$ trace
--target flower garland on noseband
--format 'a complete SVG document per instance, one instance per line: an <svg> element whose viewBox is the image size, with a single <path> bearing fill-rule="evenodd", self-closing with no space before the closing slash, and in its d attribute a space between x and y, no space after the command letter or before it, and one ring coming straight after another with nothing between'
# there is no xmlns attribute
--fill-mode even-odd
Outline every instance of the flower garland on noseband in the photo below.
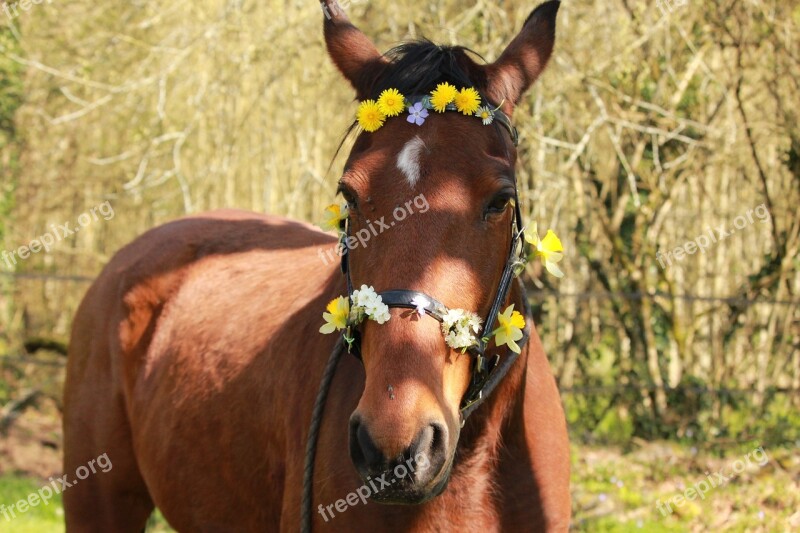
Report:
<svg viewBox="0 0 800 533"><path fill-rule="evenodd" d="M340 296L330 301L323 316L325 323L320 329L320 333L329 334L335 331L344 331L344 339L348 344L352 344L351 328L361 323L366 318L382 324L390 320L389 308L372 286L362 285L360 289L353 291L351 298ZM436 309L441 316L442 331L446 344L450 347L463 352L478 344L482 320L476 313L461 309ZM548 272L559 278L564 276L557 264L563 257L563 245L551 228L541 240L535 223L524 239L531 246L526 256L528 262L539 257ZM516 342L522 338L526 320L512 304L497 316L498 327L481 340L488 342L493 336L497 347L507 345L512 352L520 353L520 348ZM332 204L325 209L325 218L320 226L325 230L336 230L341 240L346 237L343 227L349 213L347 205ZM411 301L421 318L432 303L422 296L417 296ZM526 266L523 261L515 272L519 274Z"/></svg>

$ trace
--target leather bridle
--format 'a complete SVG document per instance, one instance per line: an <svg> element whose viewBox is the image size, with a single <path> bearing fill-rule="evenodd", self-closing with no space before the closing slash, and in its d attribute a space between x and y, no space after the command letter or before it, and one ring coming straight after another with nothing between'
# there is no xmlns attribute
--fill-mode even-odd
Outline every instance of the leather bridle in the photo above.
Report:
<svg viewBox="0 0 800 533"><path fill-rule="evenodd" d="M493 326L508 296L516 271L525 262L524 247L524 229L518 197L516 179L514 179L514 218L511 223L511 243L507 258L493 302L483 324L484 329L477 337L479 343L467 350L474 358L470 383L460 403L462 426L467 418L489 395L510 370L518 355L509 349L501 364L501 356L497 353L487 360L486 353L487 343L486 336ZM449 309L444 303L425 293L404 289L394 289L379 293L384 304L391 308L419 309L418 303L422 297L429 303L424 306L425 314L442 323L445 314ZM357 326L352 326L342 334L349 337L347 344L349 353L361 360L360 340L361 336ZM354 288L350 271L348 247L344 246L341 261L341 269L346 278L348 296L352 302ZM517 129L512 125L509 116L496 109L494 119L510 133L513 144L517 146L519 141ZM522 336L518 343L520 347L524 346L531 332L528 319ZM350 221L345 219L343 231L345 240L350 237ZM523 294L524 317L529 315L527 301Z"/></svg>
<svg viewBox="0 0 800 533"><path fill-rule="evenodd" d="M491 329L509 293L517 268L524 264L524 230L518 198L516 179L514 179L514 218L511 223L511 244L498 288L484 324L484 329L478 337L478 344L468 350L474 358L470 383L460 403L461 423L462 427L470 414L482 404L507 374L518 357L510 348L502 362L498 353L487 362L486 351L487 342L483 338ZM334 347L327 363L313 408L306 446L301 505L301 532L306 533L311 531L312 517L312 485L318 436L328 392L341 354L346 349L360 360L360 335L356 326L351 326L344 331ZM445 304L424 293L403 289L380 292L383 303L389 307L418 309L418 301L411 303L417 297L424 297L429 303L424 307L425 313L441 323L448 309ZM518 144L519 137L508 116L498 109L494 113L494 120L508 130L515 148ZM342 256L341 269L346 278L348 295L352 303L353 285L350 273L348 249L345 245ZM526 318L522 337L517 343L522 350L528 340L530 333L530 311L523 291L523 308L521 312ZM345 240L350 236L349 220L345 220L343 229Z"/></svg>

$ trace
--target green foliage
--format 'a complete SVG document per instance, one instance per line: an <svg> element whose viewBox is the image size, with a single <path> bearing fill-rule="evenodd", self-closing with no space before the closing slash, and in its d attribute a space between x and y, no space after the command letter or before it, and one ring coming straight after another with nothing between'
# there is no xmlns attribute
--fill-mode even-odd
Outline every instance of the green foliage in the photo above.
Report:
<svg viewBox="0 0 800 533"><path fill-rule="evenodd" d="M599 435L603 436L603 440L607 440L611 442L629 442L634 433L634 425L628 412L624 406L617 406L608 410L605 415L600 421L595 431Z"/></svg>
<svg viewBox="0 0 800 533"><path fill-rule="evenodd" d="M600 378L591 383L599 389L567 393L564 397L565 411L572 439L583 443L613 445L629 447L634 437L649 439L673 439L687 446L704 446L711 450L715 449L715 441L726 442L734 440L748 446L756 441L766 447L794 445L800 441L800 412L793 406L791 396L782 391L774 390L767 391L764 405L759 414L753 407L753 395L747 392L729 393L725 391L710 392L707 383L696 377L686 376L679 386L667 391L668 417L653 418L651 412L643 407L640 391L627 389L606 393L601 392L615 388ZM610 360L594 369L587 367L587 374L601 373ZM715 413L715 404L719 409L719 417ZM607 375L614 376L610 370Z"/></svg>
<svg viewBox="0 0 800 533"><path fill-rule="evenodd" d="M17 109L23 104L23 68L18 62L14 61L4 54L0 54L0 149L15 141L15 131L14 116ZM15 53L20 53L19 45L9 27L0 25L0 51Z"/></svg>
<svg viewBox="0 0 800 533"><path fill-rule="evenodd" d="M0 25L0 251L5 250L8 230L14 222L13 215L14 199L19 176L19 162L20 145L15 124L15 114L23 102L23 77L24 71L21 65L8 57L7 53L20 53L20 47L9 27ZM0 355L7 354L12 335L8 328L15 310L11 296L13 285L12 280L0 276ZM6 383L0 383L0 399L6 396L8 387ZM0 272L8 269L8 265L0 264Z"/></svg>
<svg viewBox="0 0 800 533"><path fill-rule="evenodd" d="M14 120L15 114L23 102L23 68L16 62L10 59L5 55L0 55L0 243L4 242L5 226L10 216L12 207L18 156L17 149L18 140ZM10 28L0 25L0 51L18 52L19 44L12 34Z"/></svg>

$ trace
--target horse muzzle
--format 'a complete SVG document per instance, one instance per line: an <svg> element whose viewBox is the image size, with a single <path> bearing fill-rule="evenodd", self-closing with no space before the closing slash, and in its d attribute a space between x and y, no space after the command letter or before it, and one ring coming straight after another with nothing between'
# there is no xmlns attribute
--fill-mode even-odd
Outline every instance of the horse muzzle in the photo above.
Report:
<svg viewBox="0 0 800 533"><path fill-rule="evenodd" d="M351 459L361 478L373 490L369 498L377 502L393 504L420 504L440 494L447 485L453 460L454 450L447 427L441 423L430 423L421 428L409 446L399 454L389 457L382 451L366 425L358 414L354 414L350 421L350 437L349 442Z"/></svg>

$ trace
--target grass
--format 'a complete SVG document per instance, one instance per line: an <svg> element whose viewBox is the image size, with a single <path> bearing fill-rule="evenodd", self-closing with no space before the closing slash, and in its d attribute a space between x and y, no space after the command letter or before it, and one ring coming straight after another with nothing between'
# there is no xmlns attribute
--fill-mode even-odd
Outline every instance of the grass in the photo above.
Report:
<svg viewBox="0 0 800 533"><path fill-rule="evenodd" d="M603 532L614 533L645 532L652 533L698 531L763 532L800 530L800 458L793 447L766 449L769 460L763 466L753 463L726 484L709 490L703 500L688 501L665 515L658 511L657 502L666 502L707 477L706 472L716 472L723 468L728 475L734 463L759 445L750 443L726 450L702 452L695 448L670 442L637 442L629 453L610 447L573 445L572 457L573 530L581 532ZM63 509L60 496L56 496L46 505L39 505L13 519L10 526L0 514L0 530L16 533L50 533L63 530ZM9 474L0 477L0 502L7 505L28 497L47 482L33 478ZM161 533L173 531L157 511L150 519L147 532Z"/></svg>
<svg viewBox="0 0 800 533"><path fill-rule="evenodd" d="M576 531L621 533L628 532L715 531L748 532L800 531L800 459L793 448L766 449L769 461L761 466L754 461L738 475L733 474L734 464L759 445L751 443L731 448L723 452L700 452L695 448L668 442L638 443L630 453L624 453L612 448L573 446L573 520ZM663 504L712 476L721 469L729 481L707 491L702 499L692 492L693 499L671 507L672 513Z"/></svg>
<svg viewBox="0 0 800 533"><path fill-rule="evenodd" d="M9 531L16 533L31 533L50 532L63 530L63 509L60 495L56 495L45 505L41 503L23 513L14 510L10 511L3 509L7 513L0 516L0 530ZM44 485L41 481L26 477L20 477L12 475L5 475L0 478L0 503L4 504L7 508L35 493ZM17 516L12 515L13 511Z"/></svg>
<svg viewBox="0 0 800 533"><path fill-rule="evenodd" d="M6 517L0 510L0 531L8 531L12 533L52 533L64 530L64 512L60 494L55 496L46 504L40 503L22 513L15 510L13 516L9 510ZM46 480L40 480L24 476L8 474L0 477L0 504L4 504L7 508L35 493L41 488L47 485ZM151 517L146 530L153 533L165 533L173 531L157 510Z"/></svg>

